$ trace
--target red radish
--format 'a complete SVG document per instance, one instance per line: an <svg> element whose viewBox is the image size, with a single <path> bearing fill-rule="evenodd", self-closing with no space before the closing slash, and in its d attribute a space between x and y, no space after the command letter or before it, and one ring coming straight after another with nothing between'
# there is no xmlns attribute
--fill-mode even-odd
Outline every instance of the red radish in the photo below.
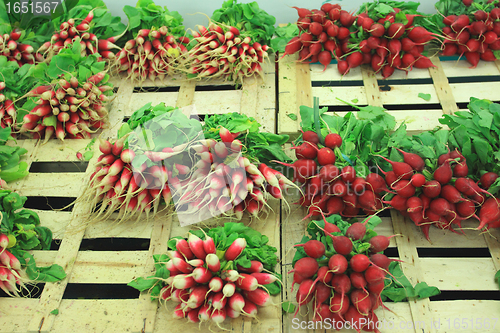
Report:
<svg viewBox="0 0 500 333"><path fill-rule="evenodd" d="M312 277L317 271L319 267L318 262L314 259L309 257L305 257L300 259L295 263L294 268L293 270L289 271L289 273L294 272L306 278Z"/></svg>
<svg viewBox="0 0 500 333"><path fill-rule="evenodd" d="M341 10L340 13L340 17L339 19L342 26L347 28L351 26L356 18L348 12L344 10Z"/></svg>
<svg viewBox="0 0 500 333"><path fill-rule="evenodd" d="M350 68L347 62L348 61L342 60L338 60L337 67L338 70L340 74L344 75L348 73Z"/></svg>
<svg viewBox="0 0 500 333"><path fill-rule="evenodd" d="M271 300L270 296L264 289L258 288L252 291L248 291L244 290L243 292L244 298L254 303L259 306L266 306L270 304L271 304Z"/></svg>
<svg viewBox="0 0 500 333"><path fill-rule="evenodd" d="M316 145L319 143L319 138L316 132L312 131L305 131L307 132L303 132L302 137L303 141L306 141L312 143Z"/></svg>
<svg viewBox="0 0 500 333"><path fill-rule="evenodd" d="M369 210L376 211L378 206L380 206L380 202L379 204L380 199L376 194L370 191L366 191L358 197L358 201L360 208L361 208Z"/></svg>
<svg viewBox="0 0 500 333"><path fill-rule="evenodd" d="M398 148L396 148L397 150L403 154L404 162L410 165L414 170L418 171L422 171L425 167L425 163L422 158L418 155L413 153L409 153L402 150Z"/></svg>
<svg viewBox="0 0 500 333"><path fill-rule="evenodd" d="M411 183L410 181L402 179L394 183L390 188L394 189L399 196L406 198L412 197L415 193L415 188Z"/></svg>
<svg viewBox="0 0 500 333"><path fill-rule="evenodd" d="M191 233L189 233L188 239L188 243L191 250L196 257L197 258L204 260L207 254L205 253L203 245L203 241L197 236Z"/></svg>
<svg viewBox="0 0 500 333"><path fill-rule="evenodd" d="M325 146L330 148L333 149L342 145L342 139L340 135L336 133L331 133L325 136Z"/></svg>
<svg viewBox="0 0 500 333"><path fill-rule="evenodd" d="M319 308L320 304L328 300L329 300L332 291L330 287L321 282L317 282L319 283L316 283L316 288L314 296L315 306L316 310Z"/></svg>
<svg viewBox="0 0 500 333"><path fill-rule="evenodd" d="M406 206L407 198L403 197L399 195L395 195L390 201L384 201L382 202L389 205L393 208L399 211L403 211L407 209L407 204Z"/></svg>
<svg viewBox="0 0 500 333"><path fill-rule="evenodd" d="M243 297L239 292L235 292L229 299L227 303L229 307L229 308L237 312L241 312L243 309L245 305L245 301ZM255 291L260 290L259 288ZM249 292L244 292L247 293L251 293ZM249 298L246 296L245 296L245 297Z"/></svg>
<svg viewBox="0 0 500 333"><path fill-rule="evenodd" d="M413 175L410 181L413 186L417 188L421 187L425 184L426 180L425 176L422 174L418 174L418 173Z"/></svg>
<svg viewBox="0 0 500 333"><path fill-rule="evenodd" d="M245 301L245 305L242 311L247 317L256 318L257 310L258 312L257 307L254 303L247 299Z"/></svg>
<svg viewBox="0 0 500 333"><path fill-rule="evenodd" d="M344 255L340 254L335 254L329 258L328 267L331 270L329 271L335 274L342 274L347 270L348 266L348 262Z"/></svg>
<svg viewBox="0 0 500 333"><path fill-rule="evenodd" d="M488 190L490 186L494 183L499 176L496 173L492 172L487 172L481 176L479 182L481 185L483 189Z"/></svg>
<svg viewBox="0 0 500 333"><path fill-rule="evenodd" d="M460 31L470 24L470 20L468 16L464 14L462 14L457 17L454 22L450 25L453 30L453 31L457 32Z"/></svg>
<svg viewBox="0 0 500 333"><path fill-rule="evenodd" d="M405 32L405 28L403 24L401 23L394 23L390 25L387 30L387 36L392 39L400 39L403 35Z"/></svg>
<svg viewBox="0 0 500 333"><path fill-rule="evenodd" d="M312 258L318 258L322 257L325 253L325 247L323 243L317 240L310 240L303 244L298 244L294 246L297 247L303 247L307 255Z"/></svg>
<svg viewBox="0 0 500 333"><path fill-rule="evenodd" d="M451 209L450 203L445 199L443 198L437 198L431 201L429 209L435 214L440 215L438 216L443 216L448 213Z"/></svg>
<svg viewBox="0 0 500 333"><path fill-rule="evenodd" d="M325 221L325 223L324 232L328 234L329 236L332 233L336 232L340 232L340 229L336 225Z"/></svg>
<svg viewBox="0 0 500 333"><path fill-rule="evenodd" d="M245 238L238 238L232 243L226 251L225 254L225 259L229 261L235 260L241 253L245 248L247 244Z"/></svg>
<svg viewBox="0 0 500 333"><path fill-rule="evenodd" d="M367 283L365 279L363 274L359 272L351 272L349 276L351 281L351 283L353 288L366 290Z"/></svg>
<svg viewBox="0 0 500 333"><path fill-rule="evenodd" d="M348 237L344 236L329 236L332 237L332 238L335 251L339 254L346 255L350 254L351 250L352 252L353 244L352 242Z"/></svg>
<svg viewBox="0 0 500 333"><path fill-rule="evenodd" d="M212 278L212 274L208 268L202 267L198 267L194 269L192 275L193 275L193 279L198 283L203 284L208 283Z"/></svg>
<svg viewBox="0 0 500 333"><path fill-rule="evenodd" d="M289 55L293 54L297 52L301 49L302 45L301 41L300 41L299 37L295 36L297 37L293 37L287 44L285 48L285 51L283 55L280 59L281 59L287 55Z"/></svg>
<svg viewBox="0 0 500 333"><path fill-rule="evenodd" d="M293 168L294 170L295 177L309 178L315 175L317 171L317 165L315 161L306 159L296 160L293 164L284 163L279 161L272 161Z"/></svg>
<svg viewBox="0 0 500 333"><path fill-rule="evenodd" d="M220 269L220 261L216 254L211 253L206 255L205 260L207 264L207 267L213 272L218 272Z"/></svg>
<svg viewBox="0 0 500 333"><path fill-rule="evenodd" d="M354 168L354 167L347 165L349 166L345 166L342 170L341 175L342 180L347 183L353 183L356 178L356 172Z"/></svg>
<svg viewBox="0 0 500 333"><path fill-rule="evenodd" d="M382 235L378 235L373 237L369 240L370 246L371 244L370 250L373 252L382 252L386 249L387 249L390 243L390 241L388 237Z"/></svg>
<svg viewBox="0 0 500 333"><path fill-rule="evenodd" d="M383 270L378 267L373 266L369 266L364 273L365 278L368 284L373 284L378 283L384 280L386 274Z"/></svg>
<svg viewBox="0 0 500 333"><path fill-rule="evenodd" d="M342 297L350 291L351 287L351 282L347 274L335 274L332 279L331 284L331 285L335 292L341 294Z"/></svg>
<svg viewBox="0 0 500 333"><path fill-rule="evenodd" d="M349 69L355 68L361 65L362 61L363 61L363 57L362 53L358 52L353 52L346 57L346 59L348 66Z"/></svg>
<svg viewBox="0 0 500 333"><path fill-rule="evenodd" d="M350 260L350 268L351 268L356 272L364 272L370 265L371 264L369 259L366 255L362 254L355 254Z"/></svg>
<svg viewBox="0 0 500 333"><path fill-rule="evenodd" d="M498 199L493 197L489 197L484 203L481 207L479 213L479 217L480 225L475 229L479 230L483 228L489 224L491 224L500 220L500 207Z"/></svg>
<svg viewBox="0 0 500 333"><path fill-rule="evenodd" d="M473 202L469 200L465 200L456 204L456 210L459 215L464 218L468 218L475 217L476 208ZM478 216L477 219L479 220Z"/></svg>
<svg viewBox="0 0 500 333"><path fill-rule="evenodd" d="M370 260L374 265L383 269L387 270L391 262L391 260L385 255L380 253L377 253L370 255Z"/></svg>
<svg viewBox="0 0 500 333"><path fill-rule="evenodd" d="M432 181L427 181L423 186L423 194L429 198L434 198L440 195L441 191L441 183L436 180L430 180Z"/></svg>
<svg viewBox="0 0 500 333"><path fill-rule="evenodd" d="M467 199L462 198L462 197L460 193L454 186L450 185L446 185L442 187L440 195L449 202L452 203L458 203Z"/></svg>
<svg viewBox="0 0 500 333"><path fill-rule="evenodd" d="M263 271L263 264L259 261L252 260L251 262L251 266L249 268L245 268L238 265L238 270L245 272L254 273L259 273Z"/></svg>
<svg viewBox="0 0 500 333"><path fill-rule="evenodd" d="M295 149L295 152L297 159L314 159L317 157L318 151L317 147L313 144L305 141L300 145L295 147L289 148L291 149Z"/></svg>
<svg viewBox="0 0 500 333"><path fill-rule="evenodd" d="M179 271L183 273L189 273L193 271L193 267L186 263L187 262L182 259L178 258L173 258L172 261L175 268Z"/></svg>
<svg viewBox="0 0 500 333"><path fill-rule="evenodd" d="M333 276L333 272L329 270L329 266L323 266L318 269L317 278L317 280L323 283L328 284L331 280ZM346 264L347 266L347 261Z"/></svg>
<svg viewBox="0 0 500 333"><path fill-rule="evenodd" d="M263 285L272 283L276 281L277 280L277 276L267 273L252 273L251 275L256 278L258 283Z"/></svg>
<svg viewBox="0 0 500 333"><path fill-rule="evenodd" d="M465 52L465 56L467 60L472 66L468 68L476 68L479 62L480 58L480 54L477 52Z"/></svg>
<svg viewBox="0 0 500 333"><path fill-rule="evenodd" d="M312 16L312 12L309 10L304 8L300 8L295 6L292 6L292 8L296 9L298 14L299 18L305 18L310 17Z"/></svg>
<svg viewBox="0 0 500 333"><path fill-rule="evenodd" d="M386 184L384 178L377 173L371 173L367 175L365 179L368 186L374 193L379 193L383 191L387 190Z"/></svg>
<svg viewBox="0 0 500 333"><path fill-rule="evenodd" d="M355 194L359 195L360 194L364 191L365 191L367 187L367 183L365 179L361 177L357 177L352 183L351 186Z"/></svg>
<svg viewBox="0 0 500 333"><path fill-rule="evenodd" d="M348 296L344 294L344 295L338 294L340 293L335 293L333 297L330 300L330 311L336 314L338 314L342 316L346 313L349 307L350 303Z"/></svg>
<svg viewBox="0 0 500 333"><path fill-rule="evenodd" d="M337 167L335 165L331 164L327 164L322 167L319 172L319 178L324 182L329 182L333 180L339 175L339 171Z"/></svg>
<svg viewBox="0 0 500 333"><path fill-rule="evenodd" d="M367 316L372 307L371 300L370 300L368 292L359 289L355 289L350 293L351 304L353 304L361 315L366 316Z"/></svg>
<svg viewBox="0 0 500 333"><path fill-rule="evenodd" d="M315 287L316 285L313 280L304 280L300 285L298 291L296 295L296 299L299 305L295 314L296 315L301 306L306 304L309 303L312 299L315 291Z"/></svg>
<svg viewBox="0 0 500 333"><path fill-rule="evenodd" d="M409 197L406 203L407 205L407 211L410 213L417 212L421 212L423 209L423 203L421 198L417 197Z"/></svg>
<svg viewBox="0 0 500 333"><path fill-rule="evenodd" d="M346 236L356 241L356 240L360 240L364 237L366 232L366 228L364 224L359 222L355 222L348 228L346 232Z"/></svg>
<svg viewBox="0 0 500 333"><path fill-rule="evenodd" d="M331 51L323 50L325 51L321 51L318 55L318 60L324 67L323 72L326 70L327 66L331 63L332 59L332 53ZM320 151L318 154L320 154L321 150ZM328 147L327 149L329 149ZM334 154L333 156L335 156Z"/></svg>
<svg viewBox="0 0 500 333"><path fill-rule="evenodd" d="M176 248L179 253L180 253L188 260L194 259L194 256L188 245L187 241L184 239L179 239L178 241L177 239Z"/></svg>
<svg viewBox="0 0 500 333"><path fill-rule="evenodd" d="M413 174L413 169L409 164L402 162L398 162L392 161L382 156L379 155L375 155L383 159L389 163L390 163L396 176L399 178L409 180Z"/></svg>
<svg viewBox="0 0 500 333"><path fill-rule="evenodd" d="M433 175L434 179L440 183L442 185L447 184L451 179L453 175L453 172L450 165L448 160L447 160L440 166L435 170Z"/></svg>
<svg viewBox="0 0 500 333"><path fill-rule="evenodd" d="M189 289L195 286L196 282L193 278L192 276L185 274L179 274L175 276L174 277L172 284L174 288L179 289Z"/></svg>

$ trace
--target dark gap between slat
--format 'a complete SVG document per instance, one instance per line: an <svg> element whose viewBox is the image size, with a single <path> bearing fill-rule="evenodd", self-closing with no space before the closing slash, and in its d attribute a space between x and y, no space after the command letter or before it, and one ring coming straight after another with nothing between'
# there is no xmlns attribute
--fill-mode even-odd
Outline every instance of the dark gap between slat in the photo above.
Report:
<svg viewBox="0 0 500 333"><path fill-rule="evenodd" d="M48 197L32 196L28 196L24 208L32 209L47 210L53 210L72 211L74 205L67 206L71 204L77 199L74 197Z"/></svg>
<svg viewBox="0 0 500 333"><path fill-rule="evenodd" d="M458 300L500 300L500 293L498 290L494 291L450 291L442 290L440 295L433 296L429 299L432 301L444 301L451 300L449 301Z"/></svg>
<svg viewBox="0 0 500 333"><path fill-rule="evenodd" d="M84 239L83 239L80 245L79 251L135 251L148 250L150 246L150 239L142 238L124 238L115 237L111 238Z"/></svg>
<svg viewBox="0 0 500 333"><path fill-rule="evenodd" d="M384 252L384 254L388 257L395 258L399 258L399 252L397 248L398 247L388 247Z"/></svg>
<svg viewBox="0 0 500 333"><path fill-rule="evenodd" d="M22 297L35 299L36 298L40 298L40 296L43 290L45 283L41 283L35 284L29 283L28 285L26 282L25 287L27 288L21 288L20 296L21 295L23 296ZM12 298L1 289L0 290L0 303L2 298Z"/></svg>
<svg viewBox="0 0 500 333"><path fill-rule="evenodd" d="M447 81L451 84L462 83L483 82L500 82L500 75L493 75L491 76L477 76L457 77L449 77Z"/></svg>
<svg viewBox="0 0 500 333"><path fill-rule="evenodd" d="M416 85L429 84L433 84L433 82L432 78L413 78L411 79L395 79L377 80L379 87L383 86L392 85Z"/></svg>
<svg viewBox="0 0 500 333"><path fill-rule="evenodd" d="M180 86L169 86L167 87L135 87L133 91L133 93L143 93L156 92L154 93L161 92L177 92L180 90Z"/></svg>
<svg viewBox="0 0 500 333"><path fill-rule="evenodd" d="M328 105L320 105L319 107L320 109L326 107L328 108L328 112L356 112L359 110L349 105L338 105L340 106L334 105L336 106ZM360 105L360 107L367 106L365 105Z"/></svg>
<svg viewBox="0 0 500 333"><path fill-rule="evenodd" d="M441 258L439 257L448 258L492 258L488 248L417 248L417 251L420 258Z"/></svg>
<svg viewBox="0 0 500 333"><path fill-rule="evenodd" d="M135 299L139 297L139 292L138 290L128 286L125 284L81 284L69 283L66 288L62 299Z"/></svg>
<svg viewBox="0 0 500 333"><path fill-rule="evenodd" d="M460 102L462 103L457 103L458 108L461 109L467 109L467 104L468 106L469 102ZM496 103L500 103L500 100L493 100L492 102Z"/></svg>
<svg viewBox="0 0 500 333"><path fill-rule="evenodd" d="M408 110L412 111L425 110L442 110L442 106L438 103L433 103L431 104L418 104L398 105L400 104L394 105L384 105L384 108L390 111L404 111Z"/></svg>
<svg viewBox="0 0 500 333"><path fill-rule="evenodd" d="M88 165L88 161L80 161L76 162L33 162L29 170L32 173L78 173L85 172Z"/></svg>
<svg viewBox="0 0 500 333"><path fill-rule="evenodd" d="M195 88L195 91L227 91L238 90L238 87L235 85L208 85L198 86L198 84Z"/></svg>
<svg viewBox="0 0 500 333"><path fill-rule="evenodd" d="M355 80L353 81L311 81L312 87L360 87L364 86L363 81L361 80Z"/></svg>

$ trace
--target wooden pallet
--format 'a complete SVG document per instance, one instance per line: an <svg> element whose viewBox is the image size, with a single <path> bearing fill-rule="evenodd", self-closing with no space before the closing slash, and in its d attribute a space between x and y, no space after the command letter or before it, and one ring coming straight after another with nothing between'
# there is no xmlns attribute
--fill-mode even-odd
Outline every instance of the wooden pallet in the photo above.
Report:
<svg viewBox="0 0 500 333"><path fill-rule="evenodd" d="M163 213L148 221L131 221L117 225L107 221L86 225L90 206L77 200L71 211L54 211L49 208L36 209L44 226L53 230L58 249L47 251L33 251L39 266L59 264L66 270L67 278L59 282L39 285L39 298L0 298L0 332L131 332L164 332L167 328L173 332L192 332L198 329L198 325L172 319L172 305L167 308L161 307L144 293L140 294L125 284L137 277L151 275L154 271L152 255L167 251L167 240L174 236L185 236L190 227L181 228L175 215ZM214 82L206 82L199 85L192 82L169 81L167 86L177 86L177 91L157 92L142 92L126 81L120 81L117 96L110 108L111 127L100 134L106 138L113 138L124 119L147 102L158 103L182 107L194 104L201 115L231 112L241 112L253 117L262 124L265 131L275 132L275 78L273 65L268 64L264 81L249 79L238 89L207 91L196 91L197 86L210 85ZM76 152L89 144L90 140L68 140L63 143L54 140L41 147L35 140L23 140L18 143L28 150L26 161L34 170L25 178L12 184L13 189L24 195L52 205L70 202L81 195L83 186L93 170L99 153L98 144L94 145L95 156L87 163L83 164L76 159ZM236 332L281 332L280 296L273 298L276 305L263 308L259 311L259 321L239 319L225 322L222 326ZM279 248L280 241L279 218L279 202L275 200L270 202L273 211L260 221L244 218L243 223L251 226L267 236L270 244ZM221 224L229 220L212 220L209 225ZM66 171L78 167L82 169L77 172ZM81 296L68 296L70 290ZM211 331L222 331L212 324ZM59 314L50 314L55 309L59 309Z"/></svg>
<svg viewBox="0 0 500 333"><path fill-rule="evenodd" d="M471 96L495 100L499 100L496 94L500 86L500 62L480 62L477 68L471 69L465 60L455 60L441 61L436 57L431 57L436 68L424 69L414 69L407 74L398 70L389 79L383 80L380 74L376 74L366 65L353 69L343 77L339 73L335 64L331 64L323 72L324 66L316 64L297 63L298 55L290 55L279 61L279 70L278 89L279 93L278 134L288 134L293 138L299 135L300 123L299 106L304 105L312 107L313 97L319 97L320 107L328 106L330 111L343 115L348 111L356 111L351 107L347 107L340 99L360 106L367 105L385 106L396 119L398 123L406 122L409 134L433 129L441 125L437 120L445 113L451 113L463 108ZM427 101L419 97L419 93L430 94L430 100Z"/></svg>

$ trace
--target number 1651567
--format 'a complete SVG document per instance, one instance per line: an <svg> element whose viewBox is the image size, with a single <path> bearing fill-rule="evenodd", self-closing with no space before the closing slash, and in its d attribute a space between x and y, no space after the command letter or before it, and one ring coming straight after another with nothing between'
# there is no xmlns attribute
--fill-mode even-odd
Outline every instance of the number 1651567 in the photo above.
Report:
<svg viewBox="0 0 500 333"><path fill-rule="evenodd" d="M20 14L32 13L33 14L46 14L55 13L56 8L61 2L55 1L34 1L36 2L30 1L21 1L19 2L13 2L15 3L8 2L5 4L7 13Z"/></svg>

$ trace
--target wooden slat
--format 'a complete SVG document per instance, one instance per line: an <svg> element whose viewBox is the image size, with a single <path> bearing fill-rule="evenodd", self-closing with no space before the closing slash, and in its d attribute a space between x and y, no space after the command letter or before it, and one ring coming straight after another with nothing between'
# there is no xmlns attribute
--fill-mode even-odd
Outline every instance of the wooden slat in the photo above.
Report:
<svg viewBox="0 0 500 333"><path fill-rule="evenodd" d="M398 246L398 250L400 258L403 262L401 265L403 272L407 277L410 282L414 285L425 280L422 273L422 266L420 262L411 230L408 226L410 223L403 218L399 213L394 210L391 210L391 216L395 233L404 235L404 237L397 237L396 241ZM429 310L430 300L426 299L419 300L417 299L410 299L409 302L413 322L422 322L426 323L426 329L421 332L429 333L433 333L437 331L431 327L432 317Z"/></svg>
<svg viewBox="0 0 500 333"><path fill-rule="evenodd" d="M383 106L383 104L381 95L378 84L377 79L373 70L369 67L364 65L361 70L362 70L363 82L365 89L366 94L366 98L368 105L377 106Z"/></svg>
<svg viewBox="0 0 500 333"><path fill-rule="evenodd" d="M185 81L181 84L176 103L176 107L185 107L192 104L193 102L195 90L196 82L191 80L189 81Z"/></svg>
<svg viewBox="0 0 500 333"><path fill-rule="evenodd" d="M18 189L26 196L50 196L77 197L81 189L82 184L81 183L83 173L57 173L57 182L54 178L54 173L30 173L25 179L25 183Z"/></svg>
<svg viewBox="0 0 500 333"><path fill-rule="evenodd" d="M156 105L162 102L168 106L175 105L177 99L179 94L178 92L145 92L141 93L133 93L130 103L129 111L124 113L124 116L131 116L134 112L142 107L148 103L152 102L152 105Z"/></svg>
<svg viewBox="0 0 500 333"><path fill-rule="evenodd" d="M134 87L132 83L128 80L123 79L121 83L115 98L112 103L110 107L109 119L110 127L102 134L106 133L107 136L102 135L105 139L117 137L117 131L123 123L123 118L127 115L131 114L131 109L130 105L133 95Z"/></svg>
<svg viewBox="0 0 500 333"><path fill-rule="evenodd" d="M430 58L432 62L436 67L430 67L429 72L433 80L436 93L440 101L444 114L452 114L458 110L454 97L447 78L440 61L438 57L434 56Z"/></svg>
<svg viewBox="0 0 500 333"><path fill-rule="evenodd" d="M450 84L451 89L456 102L461 103L468 103L471 96L477 98L493 100L498 100L498 91L500 88L500 82L472 82L468 83L462 83Z"/></svg>

